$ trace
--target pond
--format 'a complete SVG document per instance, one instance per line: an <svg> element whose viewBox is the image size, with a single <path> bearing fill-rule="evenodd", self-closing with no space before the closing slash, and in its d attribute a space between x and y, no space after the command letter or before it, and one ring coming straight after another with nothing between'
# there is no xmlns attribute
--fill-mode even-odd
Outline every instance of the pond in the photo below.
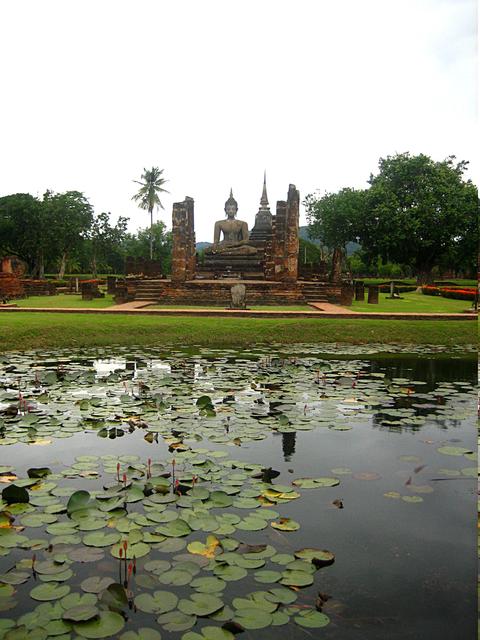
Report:
<svg viewBox="0 0 480 640"><path fill-rule="evenodd" d="M476 631L476 360L460 353L446 360L422 347L415 353L376 356L373 348L294 346L265 349L259 346L244 354L229 349L107 351L15 353L0 360L0 604L0 638L38 640L96 638L198 640L273 639L281 632L286 639L354 639L474 638Z"/></svg>

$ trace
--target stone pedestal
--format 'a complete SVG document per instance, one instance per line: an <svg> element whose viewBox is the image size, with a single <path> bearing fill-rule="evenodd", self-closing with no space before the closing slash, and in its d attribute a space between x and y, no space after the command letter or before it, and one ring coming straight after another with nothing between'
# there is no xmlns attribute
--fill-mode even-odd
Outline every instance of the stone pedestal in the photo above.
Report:
<svg viewBox="0 0 480 640"><path fill-rule="evenodd" d="M186 197L184 201L179 203L174 203L172 217L172 235L173 239L172 256L172 272L171 279L173 283L180 284L195 277L196 265L195 237L194 226L194 202L192 198Z"/></svg>
<svg viewBox="0 0 480 640"><path fill-rule="evenodd" d="M114 294L117 280L116 276L107 276L107 293L110 294Z"/></svg>
<svg viewBox="0 0 480 640"><path fill-rule="evenodd" d="M368 288L368 304L378 304L379 302L379 286L377 285L369 285Z"/></svg>
<svg viewBox="0 0 480 640"><path fill-rule="evenodd" d="M356 281L355 284L355 300L358 301L364 301L365 297L365 286L363 281Z"/></svg>
<svg viewBox="0 0 480 640"><path fill-rule="evenodd" d="M344 284L341 288L340 304L343 306L351 306L353 301L354 293L354 289L353 285L348 284Z"/></svg>
<svg viewBox="0 0 480 640"><path fill-rule="evenodd" d="M245 285L241 284L235 284L230 288L231 295L231 299L232 297L230 308L233 309L246 309L246 289Z"/></svg>

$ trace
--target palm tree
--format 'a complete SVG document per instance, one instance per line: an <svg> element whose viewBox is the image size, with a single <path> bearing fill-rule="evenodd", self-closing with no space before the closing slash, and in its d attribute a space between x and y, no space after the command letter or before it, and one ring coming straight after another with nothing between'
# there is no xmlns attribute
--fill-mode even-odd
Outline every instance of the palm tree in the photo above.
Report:
<svg viewBox="0 0 480 640"><path fill-rule="evenodd" d="M153 259L153 211L155 206L164 209L158 194L162 192L170 193L162 187L167 181L162 177L163 169L161 170L157 167L153 167L149 170L144 168L144 172L141 176L140 181L135 180L133 181L141 186L140 190L131 198L138 203L140 208L149 211L150 215L150 259Z"/></svg>

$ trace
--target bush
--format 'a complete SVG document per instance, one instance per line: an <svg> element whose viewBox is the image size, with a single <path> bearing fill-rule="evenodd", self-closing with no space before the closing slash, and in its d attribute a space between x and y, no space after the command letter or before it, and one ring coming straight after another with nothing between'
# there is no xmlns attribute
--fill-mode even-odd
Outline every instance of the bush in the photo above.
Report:
<svg viewBox="0 0 480 640"><path fill-rule="evenodd" d="M440 296L451 299L475 301L477 294L477 288L462 288L430 286L424 286L422 289L422 294L427 295Z"/></svg>

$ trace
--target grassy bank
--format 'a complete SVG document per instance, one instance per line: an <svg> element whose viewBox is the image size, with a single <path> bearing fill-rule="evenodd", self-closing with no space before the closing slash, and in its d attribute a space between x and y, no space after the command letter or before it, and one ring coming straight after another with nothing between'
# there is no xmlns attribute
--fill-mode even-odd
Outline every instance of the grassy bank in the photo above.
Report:
<svg viewBox="0 0 480 640"><path fill-rule="evenodd" d="M420 293L412 292L399 293L401 299L388 299L389 294L379 294L379 304L368 304L367 299L367 295L365 295L365 301L353 301L352 305L349 309L360 312L384 312L388 313L392 312L445 313L461 313L466 310L471 309L472 303L467 300L460 300L444 298L440 296L431 296Z"/></svg>
<svg viewBox="0 0 480 640"><path fill-rule="evenodd" d="M80 294L60 294L53 296L33 296L21 299L11 301L19 307L52 308L104 308L115 305L112 294L106 294L104 298L97 298L90 301L83 300Z"/></svg>
<svg viewBox="0 0 480 640"><path fill-rule="evenodd" d="M247 347L255 342L272 343L300 343L342 342L354 344L378 343L425 344L456 346L476 343L476 322L448 321L413 321L356 319L250 318L153 317L65 314L16 312L0 314L0 352L38 348L103 346L114 345L156 345L167 344Z"/></svg>

